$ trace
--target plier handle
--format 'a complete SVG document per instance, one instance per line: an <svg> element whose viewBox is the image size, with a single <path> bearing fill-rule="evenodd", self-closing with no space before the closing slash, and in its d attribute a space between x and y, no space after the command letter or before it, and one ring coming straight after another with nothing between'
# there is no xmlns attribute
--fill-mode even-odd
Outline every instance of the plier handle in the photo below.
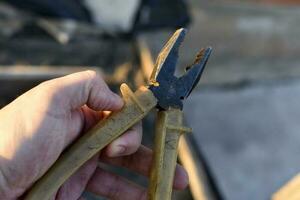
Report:
<svg viewBox="0 0 300 200"><path fill-rule="evenodd" d="M157 115L155 132L154 151L154 156L150 176L150 181L148 193L149 200L171 200L172 189L175 171L177 162L178 146L180 137L183 133L187 133L193 131L189 128L183 126L183 112L179 109L173 108L169 108L171 109L159 111Z"/></svg>
<svg viewBox="0 0 300 200"><path fill-rule="evenodd" d="M71 145L58 159L42 178L37 181L26 195L25 200L49 200L68 178L79 169L82 165L110 143L135 124L142 119L156 106L159 110L157 120L154 159L150 181L149 198L152 200L169 200L171 197L172 186L177 156L177 149L179 138L182 133L192 131L188 128L183 127L183 114L182 110L183 104L183 100L188 97L191 92L198 82L211 52L211 48L207 48L200 51L194 62L188 69L187 73L179 78L174 76L178 54L179 47L185 35L186 29L179 29L172 36L161 51L158 57L152 74L150 78L149 85L140 87L137 91L132 92L126 84L122 84L120 88L125 104L121 110L112 114L107 118L101 121L94 127Z"/></svg>

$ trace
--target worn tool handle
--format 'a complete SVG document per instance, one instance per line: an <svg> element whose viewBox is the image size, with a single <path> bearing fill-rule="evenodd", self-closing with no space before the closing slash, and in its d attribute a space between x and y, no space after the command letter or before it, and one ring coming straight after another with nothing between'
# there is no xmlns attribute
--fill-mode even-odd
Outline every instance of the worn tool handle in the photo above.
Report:
<svg viewBox="0 0 300 200"><path fill-rule="evenodd" d="M51 197L70 176L75 172L87 161L98 152L144 117L152 108L156 106L157 101L152 92L145 87L142 87L133 93L126 84L122 84L120 88L125 102L124 107L118 112L112 114L105 120L100 121L97 125L67 149L43 177L39 179L26 196L25 200L49 200Z"/></svg>
<svg viewBox="0 0 300 200"><path fill-rule="evenodd" d="M159 111L157 116L156 127L154 152L154 156L151 171L150 178L149 191L148 195L150 200L169 200L171 199L174 176L176 166L177 162L177 153L178 145L181 134L187 132L191 132L191 129L187 128L183 126L183 114L182 110L170 108L169 110L165 111Z"/></svg>

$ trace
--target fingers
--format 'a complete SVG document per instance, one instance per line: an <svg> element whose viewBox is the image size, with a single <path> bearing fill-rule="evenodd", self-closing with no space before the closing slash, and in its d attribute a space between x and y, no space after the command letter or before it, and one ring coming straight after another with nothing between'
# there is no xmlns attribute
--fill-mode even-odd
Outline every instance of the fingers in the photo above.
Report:
<svg viewBox="0 0 300 200"><path fill-rule="evenodd" d="M151 164L152 164L152 159L153 155L152 150L142 145L137 151L137 152L129 156L126 156L115 158L108 157L107 155L103 154L100 155L100 159L101 161L112 165L124 167L130 170L138 173L145 176L149 177ZM174 189L181 190L186 188L188 184L189 180L188 175L184 168L182 166L178 165L177 164L174 179L174 186L173 184Z"/></svg>
<svg viewBox="0 0 300 200"><path fill-rule="evenodd" d="M87 185L86 190L100 196L106 197L110 199L115 199L115 200L119 199L126 200L146 200L147 196L146 190L139 186L135 184L130 182L123 178L117 175L111 173L97 167L96 171L91 179Z"/></svg>
<svg viewBox="0 0 300 200"><path fill-rule="evenodd" d="M129 155L137 151L141 144L142 136L142 124L140 121L126 132L106 147L105 154L110 157L117 157L122 156Z"/></svg>
<svg viewBox="0 0 300 200"><path fill-rule="evenodd" d="M188 186L189 182L189 177L187 172L186 171L181 165L177 164L175 171L174 179L173 188L177 190L183 190Z"/></svg>
<svg viewBox="0 0 300 200"><path fill-rule="evenodd" d="M53 94L52 100L56 100L57 104L63 108L68 107L66 108L74 109L78 108L86 104L94 110L118 110L123 106L123 102L121 98L110 90L102 78L93 71L85 71L83 72L75 73L67 76L51 80L43 83L42 87L51 94Z"/></svg>
<svg viewBox="0 0 300 200"><path fill-rule="evenodd" d="M134 154L127 156L120 157L114 158L108 157L108 156L104 154L100 154L100 161L109 164L117 166L121 166L145 176L149 176L150 171L150 167L152 160L152 150L142 145L141 145L139 149Z"/></svg>
<svg viewBox="0 0 300 200"><path fill-rule="evenodd" d="M104 115L103 111L95 111L91 109L87 106L86 105L81 108L83 115L84 119L84 123L83 132L85 132L91 128L101 120L104 116Z"/></svg>
<svg viewBox="0 0 300 200"><path fill-rule="evenodd" d="M90 178L93 174L95 171L97 167L97 163L99 155L96 155L86 163L74 174L64 183L57 193L55 197L56 200L77 199L79 198L85 189L86 186Z"/></svg>
<svg viewBox="0 0 300 200"><path fill-rule="evenodd" d="M110 157L115 157L132 154L132 153L136 152L140 145L141 145L142 135L142 124L143 123L139 122L137 124L132 127L126 132L110 144L108 145L104 151L105 154ZM83 130L86 131L93 126L103 118L105 118L107 114L106 112L98 112L91 109L86 106L83 106L82 109L84 115L85 123Z"/></svg>

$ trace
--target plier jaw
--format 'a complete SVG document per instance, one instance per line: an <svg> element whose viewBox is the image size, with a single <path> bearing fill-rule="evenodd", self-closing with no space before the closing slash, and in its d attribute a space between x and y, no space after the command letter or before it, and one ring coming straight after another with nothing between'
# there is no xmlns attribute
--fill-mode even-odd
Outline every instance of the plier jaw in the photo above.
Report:
<svg viewBox="0 0 300 200"><path fill-rule="evenodd" d="M154 69L150 78L150 89L158 100L158 108L166 110L170 107L182 109L183 107L183 100L187 98L199 81L209 58L213 48L209 48L201 49L192 65L188 66L186 69L186 73L179 78L174 75L178 58L178 54L179 48L184 38L186 33L186 29L181 29L177 30L164 46L157 59Z"/></svg>
<svg viewBox="0 0 300 200"><path fill-rule="evenodd" d="M167 200L171 199L171 194L175 169L177 158L177 149L180 135L185 132L190 132L190 129L183 126L183 113L182 109L183 101L191 92L198 82L209 57L211 53L211 47L200 51L195 60L184 75L178 78L174 75L177 63L179 46L183 40L186 30L180 29L174 33L159 55L150 80L150 85L148 88L143 86L133 93L126 84L122 84L120 88L123 96L124 104L123 108L119 111L113 113L108 117L98 123L86 133L72 144L66 151L62 153L58 159L41 179L38 180L27 194L24 200L30 200L51 199L67 179L79 169L85 163L101 150L135 124L146 116L155 106L160 108L157 120L157 124L155 142L154 161L152 167L149 194L151 200Z"/></svg>

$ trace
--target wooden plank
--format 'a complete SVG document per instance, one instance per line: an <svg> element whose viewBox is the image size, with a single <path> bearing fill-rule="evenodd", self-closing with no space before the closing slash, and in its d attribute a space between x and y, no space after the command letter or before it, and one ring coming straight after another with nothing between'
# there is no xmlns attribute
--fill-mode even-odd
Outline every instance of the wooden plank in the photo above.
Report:
<svg viewBox="0 0 300 200"><path fill-rule="evenodd" d="M272 200L299 200L300 198L300 174L299 174L296 176L285 185L281 188L273 195Z"/></svg>
<svg viewBox="0 0 300 200"><path fill-rule="evenodd" d="M101 74L103 74L102 70L98 67L94 67L72 66L53 66L47 65L49 66L43 65L36 66L30 65L0 65L0 80L8 79L12 80L13 79L27 79L31 80L40 79L49 79L62 76L69 74L87 70L93 70Z"/></svg>
<svg viewBox="0 0 300 200"><path fill-rule="evenodd" d="M194 200L216 200L217 198L216 194L209 181L208 175L203 162L198 156L197 150L196 149L190 141L192 139L189 135L185 135L180 139L178 152L180 161L187 171L189 175L190 182L189 186Z"/></svg>

